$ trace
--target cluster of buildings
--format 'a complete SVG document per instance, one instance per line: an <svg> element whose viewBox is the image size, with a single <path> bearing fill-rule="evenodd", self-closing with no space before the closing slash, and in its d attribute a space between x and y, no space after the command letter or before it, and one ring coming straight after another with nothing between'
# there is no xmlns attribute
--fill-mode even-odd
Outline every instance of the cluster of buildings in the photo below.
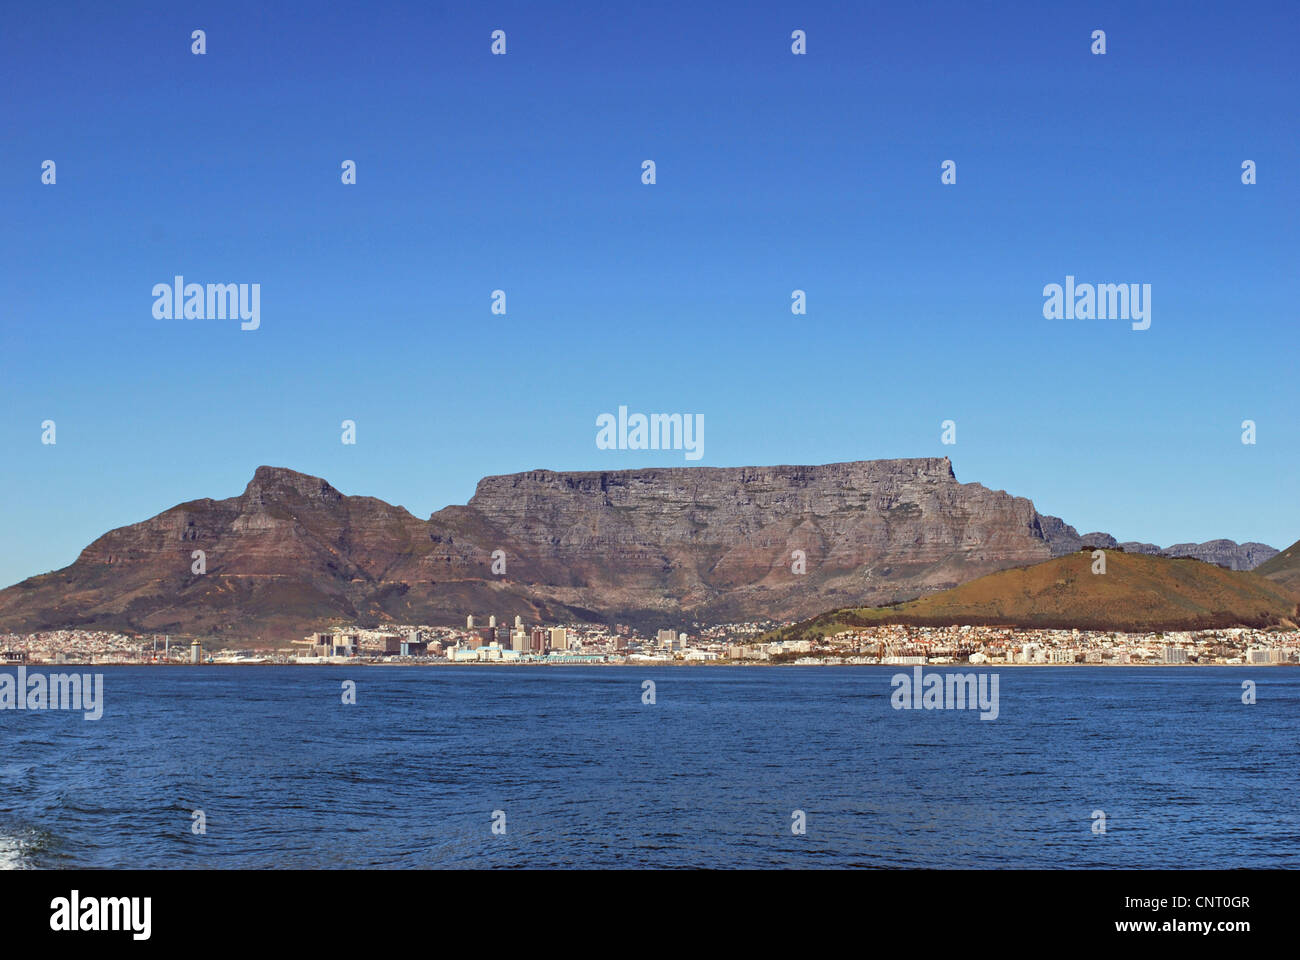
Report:
<svg viewBox="0 0 1300 960"><path fill-rule="evenodd" d="M625 634L609 633L597 627L539 626L525 627L521 617L516 616L512 625L498 624L496 616L488 616L486 623L478 623L472 614L467 617L465 629L425 626L405 626L376 630L354 628L330 633L315 633L294 644L298 649L294 658L299 661L346 658L441 660L452 662L495 662L544 660L548 662L602 662L607 655L618 650Z"/></svg>
<svg viewBox="0 0 1300 960"><path fill-rule="evenodd" d="M673 629L659 629L653 638L644 637L627 625L606 626L580 623L555 626L525 625L519 615L508 625L490 614L484 623L469 615L463 628L428 626L401 626L377 630L353 628L327 633L315 633L295 642L291 662L322 662L354 657L362 659L460 663L555 663L705 662L725 658L724 633L715 627L695 639ZM739 625L742 635L758 634L777 624Z"/></svg>
<svg viewBox="0 0 1300 960"><path fill-rule="evenodd" d="M626 625L526 626L518 615L509 625L490 615L483 624L470 614L463 628L420 625L346 629L313 633L285 648L259 650L235 649L207 653L199 641L161 636L135 637L113 632L65 630L25 635L0 635L0 665L24 663L320 663L353 661L411 663L611 663L868 664L901 665L958 663L1047 665L1218 664L1282 665L1300 663L1300 632L1238 628L1186 632L1134 633L971 626L927 627L884 625L846 629L819 637L772 641L763 639L778 624L761 621L696 628L692 634L661 628L651 638Z"/></svg>
<svg viewBox="0 0 1300 960"><path fill-rule="evenodd" d="M526 625L518 615L510 625L490 614L484 623L469 615L463 628L415 625L373 630L353 628L327 633L314 633L294 643L292 662L321 662L352 658L392 661L467 663L559 663L704 662L726 658L724 635L717 627L694 639L673 629L659 629L653 638L644 637L627 625L606 626L580 623L555 626ZM741 635L758 634L776 624L740 626Z"/></svg>
<svg viewBox="0 0 1300 960"><path fill-rule="evenodd" d="M729 659L751 659L894 664L951 663L957 662L1038 665L1087 664L1100 665L1183 664L1256 665L1300 663L1300 632L1243 628L1137 633L972 626L928 627L887 625L848 629L816 639L736 646L728 650Z"/></svg>
<svg viewBox="0 0 1300 960"><path fill-rule="evenodd" d="M57 630L24 635L0 634L0 665L7 663L95 663L103 664L178 663L197 662L195 658L202 656L201 643L187 639L174 641L165 635L142 637L107 631L81 630Z"/></svg>

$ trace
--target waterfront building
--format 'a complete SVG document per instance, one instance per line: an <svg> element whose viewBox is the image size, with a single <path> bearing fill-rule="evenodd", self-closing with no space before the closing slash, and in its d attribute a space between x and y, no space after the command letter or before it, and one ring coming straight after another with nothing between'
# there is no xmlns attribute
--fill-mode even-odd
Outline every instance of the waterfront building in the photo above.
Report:
<svg viewBox="0 0 1300 960"><path fill-rule="evenodd" d="M359 648L368 655L375 656L387 656L399 654L404 642L401 636L394 634L385 634L377 636L368 636L360 640Z"/></svg>
<svg viewBox="0 0 1300 960"><path fill-rule="evenodd" d="M357 655L359 639L355 634L338 633L333 635L330 646L330 656L338 656L351 657Z"/></svg>

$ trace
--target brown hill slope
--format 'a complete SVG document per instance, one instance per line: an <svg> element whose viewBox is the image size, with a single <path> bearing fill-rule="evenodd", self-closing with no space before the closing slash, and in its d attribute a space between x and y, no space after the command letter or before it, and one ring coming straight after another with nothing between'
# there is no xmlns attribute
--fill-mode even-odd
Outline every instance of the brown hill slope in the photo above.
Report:
<svg viewBox="0 0 1300 960"><path fill-rule="evenodd" d="M1276 583L1294 595L1300 597L1300 540L1280 552L1269 560L1257 567L1254 572Z"/></svg>
<svg viewBox="0 0 1300 960"><path fill-rule="evenodd" d="M1092 552L1085 550L1031 566L1001 571L923 598L891 606L839 609L774 632L770 639L798 639L822 636L852 627L894 623L918 625L1005 625L1025 628L1135 631L1208 629L1216 627L1289 625L1297 621L1296 599L1257 573L1233 571L1197 560L1106 551L1106 573L1092 574Z"/></svg>

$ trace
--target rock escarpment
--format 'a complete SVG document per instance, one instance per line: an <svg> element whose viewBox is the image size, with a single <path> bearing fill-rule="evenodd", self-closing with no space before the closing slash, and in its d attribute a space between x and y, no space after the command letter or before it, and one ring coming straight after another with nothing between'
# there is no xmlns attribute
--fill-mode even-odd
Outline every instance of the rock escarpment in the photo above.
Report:
<svg viewBox="0 0 1300 960"><path fill-rule="evenodd" d="M260 467L241 496L185 502L148 520L109 532L87 547L71 566L0 591L0 630L23 631L75 626L284 640L332 623L462 623L467 612L547 622L566 620L622 621L645 626L801 617L842 605L887 603L952 587L996 570L1032 564L1078 549L1079 535L1061 519L1040 515L1029 500L957 480L947 457L798 466L722 468L697 467L588 472L531 471L482 479L469 503L437 511L427 521L375 498L343 495L323 480L283 468ZM203 551L205 572L194 573L194 551Z"/></svg>

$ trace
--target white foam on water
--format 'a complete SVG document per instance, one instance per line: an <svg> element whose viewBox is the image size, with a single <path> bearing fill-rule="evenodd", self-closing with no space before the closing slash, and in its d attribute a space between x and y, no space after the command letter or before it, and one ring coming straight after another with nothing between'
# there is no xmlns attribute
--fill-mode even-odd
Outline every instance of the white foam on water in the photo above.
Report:
<svg viewBox="0 0 1300 960"><path fill-rule="evenodd" d="M4 834L0 834L0 870L13 870L24 869L26 865L23 855L23 845L18 839Z"/></svg>

